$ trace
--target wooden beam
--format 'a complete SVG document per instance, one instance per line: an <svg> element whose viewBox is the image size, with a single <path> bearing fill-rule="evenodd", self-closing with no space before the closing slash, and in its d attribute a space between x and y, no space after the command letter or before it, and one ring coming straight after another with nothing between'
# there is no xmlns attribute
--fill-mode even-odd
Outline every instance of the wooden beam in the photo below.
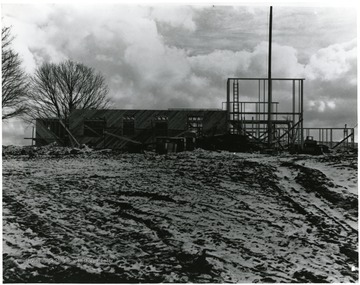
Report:
<svg viewBox="0 0 360 285"><path fill-rule="evenodd" d="M106 131L104 131L104 135L105 134L112 136L121 140L127 141L129 142L133 142L131 143L142 145L142 143L138 141L127 138L122 136L116 135L112 133L110 133Z"/></svg>
<svg viewBox="0 0 360 285"><path fill-rule="evenodd" d="M60 123L66 131L75 142L78 147L80 146L79 142L77 141L75 137L74 137L70 131L62 121L60 118L59 121Z"/></svg>
<svg viewBox="0 0 360 285"><path fill-rule="evenodd" d="M40 120L36 122L36 126L40 128L38 129L37 127L36 133L39 133L41 131L47 135L48 135L52 136L51 140L53 140L62 145L61 138L58 137L55 133L45 126L41 120ZM50 138L43 136L38 140L42 139L46 140Z"/></svg>
<svg viewBox="0 0 360 285"><path fill-rule="evenodd" d="M277 80L283 81L300 80L305 80L305 78L271 78L272 81ZM268 78L228 78L228 80L268 80Z"/></svg>
<svg viewBox="0 0 360 285"><path fill-rule="evenodd" d="M353 136L353 133L352 133L348 135L344 138L344 139L339 142L333 147L331 148L334 149L346 141L349 137Z"/></svg>
<svg viewBox="0 0 360 285"><path fill-rule="evenodd" d="M244 112L241 114L246 115L257 115L255 114L265 115L269 113L265 112L257 112L253 111L255 112ZM291 112L278 112L275 114L280 115L292 115L293 113ZM230 112L230 114L233 114L237 112L235 112ZM297 115L301 115L301 113L295 113Z"/></svg>

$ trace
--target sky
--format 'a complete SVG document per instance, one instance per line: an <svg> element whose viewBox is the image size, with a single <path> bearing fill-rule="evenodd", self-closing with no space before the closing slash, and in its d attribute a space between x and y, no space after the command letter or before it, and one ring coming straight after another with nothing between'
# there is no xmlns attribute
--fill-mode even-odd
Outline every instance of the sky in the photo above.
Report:
<svg viewBox="0 0 360 285"><path fill-rule="evenodd" d="M169 4L137 5L92 3L87 5L83 3L77 5L40 3L34 4L1 4L2 25L11 26L14 37L13 46L23 60L23 67L30 76L44 62L58 63L68 59L80 62L102 73L108 85L113 109L132 108L163 109L172 108L221 108L226 98L226 80L230 77L267 77L269 5L246 6L240 4L229 6L200 4L196 5ZM273 5L272 77L304 78L304 127L354 127L357 123L357 13L355 7L298 6L287 6ZM2 124L3 144L27 145L32 142L23 138L31 136L31 128L17 118ZM245 96L251 97L251 92Z"/></svg>

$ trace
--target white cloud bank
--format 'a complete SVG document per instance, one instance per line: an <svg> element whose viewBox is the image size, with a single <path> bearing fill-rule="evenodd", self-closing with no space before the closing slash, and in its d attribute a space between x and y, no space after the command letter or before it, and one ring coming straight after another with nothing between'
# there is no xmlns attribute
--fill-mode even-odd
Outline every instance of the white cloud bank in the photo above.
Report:
<svg viewBox="0 0 360 285"><path fill-rule="evenodd" d="M221 30L217 31L217 40L213 36L215 27L209 22L207 27L205 22L199 22L204 12L208 14L208 9L195 8L188 6L161 6L155 7L133 6L81 6L47 5L36 6L28 5L4 6L3 12L4 24L13 24L13 31L17 37L13 44L22 57L27 71L31 73L44 61L58 62L69 58L93 67L103 73L110 88L110 95L114 108L145 108L200 107L221 108L221 102L225 100L226 78L231 77L267 77L267 61L268 43L264 41L256 43L249 48L250 42L236 42L238 48L234 50L235 44L226 38L231 36ZM356 120L356 53L356 38L346 42L334 43L325 47L321 46L306 60L299 60L299 51L297 47L284 44L284 38L273 41L273 77L305 77L306 124L310 125L314 122L334 127L340 119L346 119L350 125ZM196 39L199 34L204 35L211 31L212 36L203 42L195 41L197 50L204 50L193 55L191 43L186 46L168 43L179 43L183 37ZM217 22L229 12L235 20L237 12L248 17L255 17L256 12L249 13L240 8L227 7L221 10L221 17L216 17ZM3 125L3 136L10 136L9 127ZM221 49L210 47L223 40ZM166 35L158 28L162 25L166 25ZM343 104L348 105L345 118ZM231 43L227 48L222 45L227 42ZM217 16L216 11L211 14Z"/></svg>

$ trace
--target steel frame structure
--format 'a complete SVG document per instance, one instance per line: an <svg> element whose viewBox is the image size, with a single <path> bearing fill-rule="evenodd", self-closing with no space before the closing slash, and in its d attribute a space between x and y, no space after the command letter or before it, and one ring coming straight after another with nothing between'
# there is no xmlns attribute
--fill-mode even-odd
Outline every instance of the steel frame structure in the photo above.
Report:
<svg viewBox="0 0 360 285"><path fill-rule="evenodd" d="M355 128L348 128L346 124L344 128L304 128L304 132L305 136L313 136L314 139L318 141L319 144L325 145L332 149L339 148L337 147L349 148L353 149L356 148L355 141Z"/></svg>
<svg viewBox="0 0 360 285"><path fill-rule="evenodd" d="M269 78L228 78L227 83L227 97L226 104L228 132L232 134L240 134L245 135L257 142L265 144L267 143L269 148L279 148L284 149L295 144L303 145L304 141L303 111L304 85L304 78L272 78L271 81L287 81L292 83L292 90L291 94L292 102L290 110L283 111L279 111L279 106L280 102L274 102L266 95L268 91L266 87L268 85ZM257 100L251 101L241 101L241 84L245 81L258 81L258 96Z"/></svg>
<svg viewBox="0 0 360 285"><path fill-rule="evenodd" d="M271 81L290 81L292 87L289 96L291 99L291 107L283 111L279 111L281 102L269 101L268 90L268 78L228 78L227 83L227 101L222 103L226 105L227 117L227 131L232 134L237 134L246 135L255 142L260 143L270 148L286 149L296 145L303 147L304 141L307 136L313 136L320 144L327 145L331 150L338 147L355 148L355 128L347 128L346 124L344 128L314 128L304 127L304 78L272 78ZM258 97L253 101L240 101L244 94L241 94L241 83L247 81L258 81ZM268 137L270 132L271 138Z"/></svg>

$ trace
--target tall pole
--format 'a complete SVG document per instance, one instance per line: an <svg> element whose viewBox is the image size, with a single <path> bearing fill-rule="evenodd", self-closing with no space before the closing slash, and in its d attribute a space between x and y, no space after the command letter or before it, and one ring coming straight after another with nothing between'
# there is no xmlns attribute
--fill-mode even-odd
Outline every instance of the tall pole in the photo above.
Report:
<svg viewBox="0 0 360 285"><path fill-rule="evenodd" d="M270 10L269 31L269 51L268 58L269 56L268 63L268 147L272 147L272 90L271 69L271 61L272 41L272 6L270 6Z"/></svg>
<svg viewBox="0 0 360 285"><path fill-rule="evenodd" d="M228 78L227 83L227 99L226 106L227 116L226 114L227 118L227 131L229 134L230 130L230 118L231 120L230 115L230 81Z"/></svg>

